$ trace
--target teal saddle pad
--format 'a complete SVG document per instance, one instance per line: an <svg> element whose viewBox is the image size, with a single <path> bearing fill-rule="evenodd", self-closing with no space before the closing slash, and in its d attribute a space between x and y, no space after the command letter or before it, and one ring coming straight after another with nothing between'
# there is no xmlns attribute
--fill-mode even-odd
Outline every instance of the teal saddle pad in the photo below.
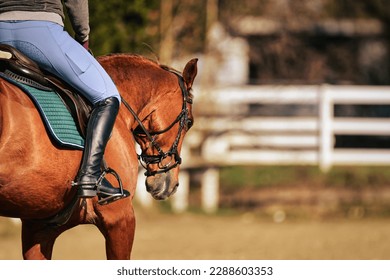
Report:
<svg viewBox="0 0 390 280"><path fill-rule="evenodd" d="M79 131L74 120L74 119L64 103L57 93L53 90L44 90L20 83L2 75L0 76L4 78L17 86L30 97L37 108L42 118L49 135L58 145L65 148L78 149L82 150L84 147L84 140Z"/></svg>

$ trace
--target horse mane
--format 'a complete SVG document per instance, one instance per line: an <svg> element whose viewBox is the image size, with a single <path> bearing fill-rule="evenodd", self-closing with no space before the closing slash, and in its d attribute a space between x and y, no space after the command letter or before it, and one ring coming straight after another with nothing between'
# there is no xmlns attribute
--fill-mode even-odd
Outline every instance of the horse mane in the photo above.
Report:
<svg viewBox="0 0 390 280"><path fill-rule="evenodd" d="M165 65L159 64L160 68L161 68L169 72L171 72L181 77L182 77L182 73L178 70L172 67Z"/></svg>
<svg viewBox="0 0 390 280"><path fill-rule="evenodd" d="M170 73L177 75L179 79L184 80L182 72L172 67L162 64L157 61L151 59L141 55L135 54L118 53L116 54L109 54L98 58L98 61L104 64L109 64L113 65L117 62L122 62L126 68L128 62L136 66L141 65L143 66L148 65L156 69L161 69ZM189 99L193 98L190 88L188 91ZM128 78L122 74L116 77L120 77L124 80Z"/></svg>
<svg viewBox="0 0 390 280"><path fill-rule="evenodd" d="M98 57L99 62L100 61L104 61L104 60L118 57L118 58L122 57L133 60L139 60L158 67L164 70L175 74L181 77L182 77L182 72L170 66L161 63L157 61L147 57L140 55L136 54L122 53L116 53L114 54L109 54L102 56Z"/></svg>

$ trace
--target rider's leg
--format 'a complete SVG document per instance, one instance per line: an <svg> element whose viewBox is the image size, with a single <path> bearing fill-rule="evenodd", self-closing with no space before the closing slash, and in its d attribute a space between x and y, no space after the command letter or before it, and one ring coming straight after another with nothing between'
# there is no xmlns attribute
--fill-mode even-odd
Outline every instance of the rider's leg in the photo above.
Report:
<svg viewBox="0 0 390 280"><path fill-rule="evenodd" d="M122 196L121 190L112 186L106 179L102 180L100 187L96 185L101 173L100 169L105 148L109 139L119 108L120 96L112 80L93 56L63 30L62 26L54 23L42 21L23 21L19 22L0 22L0 42L12 45L37 62L42 68L59 76L85 96L94 106L87 127L87 132L85 148L81 165L76 183L80 197L91 197L97 194L105 196L109 195ZM128 192L124 190L124 196L129 196Z"/></svg>
<svg viewBox="0 0 390 280"><path fill-rule="evenodd" d="M82 161L78 176L76 185L79 186L78 193L79 197L94 197L98 191L101 195L109 196L118 194L118 189L112 187L105 179L104 182L96 187L96 184L101 174L101 164L104 152L106 146L115 122L116 117L119 109L119 100L113 96L97 103L94 107L88 122L85 145Z"/></svg>

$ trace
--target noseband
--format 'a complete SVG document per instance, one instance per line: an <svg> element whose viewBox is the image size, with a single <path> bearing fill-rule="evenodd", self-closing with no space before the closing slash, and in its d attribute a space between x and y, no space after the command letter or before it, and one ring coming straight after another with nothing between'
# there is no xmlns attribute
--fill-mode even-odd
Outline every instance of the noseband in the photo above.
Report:
<svg viewBox="0 0 390 280"><path fill-rule="evenodd" d="M122 98L122 102L134 117L138 124L140 129L134 130L133 133L136 136L143 135L147 137L150 142L150 146L155 148L159 154L156 155L148 155L143 151L138 157L140 164L146 169L145 176L152 176L161 173L165 173L181 164L182 160L177 150L183 129L187 124L189 120L189 112L186 104L192 104L192 100L189 93L184 84L183 77L177 73L169 69L164 68L177 76L183 97L183 103L181 112L173 122L167 128L157 131L148 131L138 116L128 103L127 101ZM176 123L179 123L178 133L170 149L166 152L163 151L156 140L156 136L160 135L170 130ZM169 156L173 156L175 163L170 162L167 164L163 165L162 161ZM147 167L151 164L157 164L159 169L155 171L149 171Z"/></svg>

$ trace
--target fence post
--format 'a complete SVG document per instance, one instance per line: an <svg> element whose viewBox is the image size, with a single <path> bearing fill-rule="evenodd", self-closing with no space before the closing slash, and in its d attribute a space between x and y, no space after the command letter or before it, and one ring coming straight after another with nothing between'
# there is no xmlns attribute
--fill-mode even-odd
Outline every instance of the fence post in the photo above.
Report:
<svg viewBox="0 0 390 280"><path fill-rule="evenodd" d="M181 170L179 173L179 182L180 184L175 194L173 195L172 200L172 210L176 213L181 213L187 210L189 202L189 192L190 178L189 171L185 170Z"/></svg>
<svg viewBox="0 0 390 280"><path fill-rule="evenodd" d="M333 124L332 126L334 116L333 101L331 97L331 92L327 91L327 86L322 84L319 88L319 134L320 138L319 145L319 167L322 172L328 172L332 165L333 141Z"/></svg>
<svg viewBox="0 0 390 280"><path fill-rule="evenodd" d="M207 213L214 213L218 210L219 196L219 169L215 167L211 167L206 169L202 175L201 186L202 209Z"/></svg>
<svg viewBox="0 0 390 280"><path fill-rule="evenodd" d="M147 192L145 184L145 176L143 172L143 170L140 170L138 174L137 185L136 189L135 196L136 197L138 202L140 203L142 207L147 208L151 208L153 205L153 199L151 195Z"/></svg>

